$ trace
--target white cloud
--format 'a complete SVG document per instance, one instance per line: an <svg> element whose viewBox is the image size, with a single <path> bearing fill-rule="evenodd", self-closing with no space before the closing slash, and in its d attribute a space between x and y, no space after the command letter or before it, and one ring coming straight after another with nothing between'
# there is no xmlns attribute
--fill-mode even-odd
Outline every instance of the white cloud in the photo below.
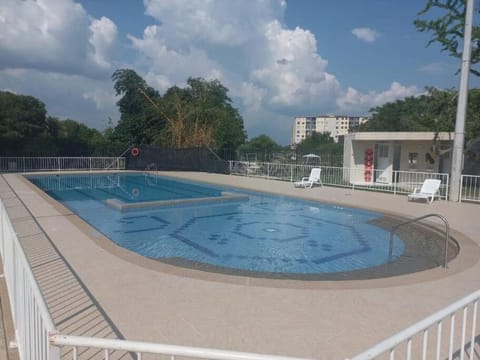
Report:
<svg viewBox="0 0 480 360"><path fill-rule="evenodd" d="M341 113L362 113L364 114L371 108L382 105L388 102L392 102L401 99L418 94L420 91L416 86L404 86L397 82L392 82L392 83L389 89L382 92L377 92L373 91L366 93L362 93L350 87L347 90L342 96L337 99L337 104Z"/></svg>
<svg viewBox="0 0 480 360"><path fill-rule="evenodd" d="M319 106L332 100L339 89L339 84L334 76L326 72L327 62L318 54L314 34L298 27L293 30L283 28L278 21L273 21L265 26L264 39L266 44L262 67L252 70L250 76L253 82L267 91L269 105L282 108L289 107L308 107L312 105Z"/></svg>
<svg viewBox="0 0 480 360"><path fill-rule="evenodd" d="M92 90L83 91L82 96L84 99L93 101L95 103L96 109L103 111L111 111L115 108L115 104L118 99L114 94L109 88L96 88Z"/></svg>
<svg viewBox="0 0 480 360"><path fill-rule="evenodd" d="M199 76L220 79L231 91L233 96L241 99L244 106L266 106L272 109L286 109L290 112L299 107L304 108L334 103L335 95L341 89L334 75L326 73L327 61L318 54L315 36L309 31L298 27L292 30L285 28L281 23L285 6L285 1L270 1L248 2L238 0L229 2L211 0L211 1L190 1L168 2L146 1L147 13L155 17L161 23L146 27L142 38L129 36L135 49L139 51L143 64L147 63L149 77L157 80L160 76L162 85L182 84L188 76ZM203 20L208 14L208 23ZM199 25L192 27L192 22ZM247 92L248 88L254 95Z"/></svg>
<svg viewBox="0 0 480 360"><path fill-rule="evenodd" d="M93 77L111 72L111 66L109 52L113 50L116 39L116 28L112 21L104 17L99 20L92 19L85 11L81 5L70 0L26 0L22 1L14 0L4 0L0 9L0 46L2 50L0 54L0 69L11 68L23 68L70 74L82 74Z"/></svg>
<svg viewBox="0 0 480 360"><path fill-rule="evenodd" d="M247 1L241 0L182 0L170 1L144 0L146 13L159 21L165 30L164 34L169 42L173 40L180 42L184 41L188 42L197 41L213 44L231 46L238 46L248 42L266 19L274 19L281 16L286 7L286 1L280 0Z"/></svg>
<svg viewBox="0 0 480 360"><path fill-rule="evenodd" d="M372 43L376 41L379 35L376 31L370 28L366 27L361 27L363 28L355 28L352 30L352 34L359 39L363 41L368 43Z"/></svg>
<svg viewBox="0 0 480 360"><path fill-rule="evenodd" d="M419 71L430 74L431 75L436 75L443 74L449 70L453 72L456 70L452 68L445 63L438 62L434 62L423 66L418 69Z"/></svg>
<svg viewBox="0 0 480 360"><path fill-rule="evenodd" d="M260 87L248 82L242 82L240 89L238 89L237 94L241 97L246 108L251 109L249 110L257 111L261 109L262 102L266 95L266 89Z"/></svg>
<svg viewBox="0 0 480 360"><path fill-rule="evenodd" d="M102 16L100 20L94 19L91 23L89 27L91 34L89 42L92 46L92 50L89 55L93 62L103 69L110 71L112 67L112 63L111 58L115 55L117 34L117 28L114 22L108 18Z"/></svg>

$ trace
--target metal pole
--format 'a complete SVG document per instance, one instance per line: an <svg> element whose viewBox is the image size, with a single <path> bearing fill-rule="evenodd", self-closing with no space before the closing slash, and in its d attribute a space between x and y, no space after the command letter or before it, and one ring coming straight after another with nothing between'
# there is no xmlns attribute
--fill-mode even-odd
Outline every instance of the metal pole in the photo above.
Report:
<svg viewBox="0 0 480 360"><path fill-rule="evenodd" d="M460 197L459 187L463 164L464 133L468 92L468 87L471 53L471 39L473 15L473 0L467 0L466 4L464 41L459 89L456 118L455 133L452 158L451 175L450 198L454 201L459 201Z"/></svg>

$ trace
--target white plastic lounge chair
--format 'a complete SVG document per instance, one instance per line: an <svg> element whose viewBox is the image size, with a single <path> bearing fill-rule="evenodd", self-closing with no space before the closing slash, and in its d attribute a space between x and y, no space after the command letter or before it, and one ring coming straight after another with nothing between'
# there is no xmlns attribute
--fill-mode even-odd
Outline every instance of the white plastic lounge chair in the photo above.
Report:
<svg viewBox="0 0 480 360"><path fill-rule="evenodd" d="M321 168L312 168L311 172L309 177L303 177L301 181L298 181L294 183L294 187L312 188L313 185L323 185L320 177L321 173Z"/></svg>
<svg viewBox="0 0 480 360"><path fill-rule="evenodd" d="M434 179L425 179L425 180L421 188L415 188L413 192L408 195L408 200L417 199L424 199L428 201L426 202L432 203L439 190L440 185L442 180Z"/></svg>

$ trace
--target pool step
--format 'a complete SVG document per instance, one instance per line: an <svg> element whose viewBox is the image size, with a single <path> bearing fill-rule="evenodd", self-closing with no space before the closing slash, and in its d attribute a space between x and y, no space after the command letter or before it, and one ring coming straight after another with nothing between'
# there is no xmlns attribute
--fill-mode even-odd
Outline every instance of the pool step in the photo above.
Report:
<svg viewBox="0 0 480 360"><path fill-rule="evenodd" d="M250 198L246 195L238 194L227 192L222 192L222 196L208 197L196 198L167 200L153 201L144 202L126 203L120 200L116 199L108 199L104 202L111 207L120 211L124 211L147 208L156 207L169 206L195 204L211 202L214 203L220 202L235 201L246 201Z"/></svg>

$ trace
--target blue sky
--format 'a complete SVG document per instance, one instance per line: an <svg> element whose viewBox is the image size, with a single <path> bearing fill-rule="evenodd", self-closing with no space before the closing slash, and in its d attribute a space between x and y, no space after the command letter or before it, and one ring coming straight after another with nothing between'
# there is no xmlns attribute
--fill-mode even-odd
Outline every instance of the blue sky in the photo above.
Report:
<svg viewBox="0 0 480 360"><path fill-rule="evenodd" d="M110 76L117 68L133 68L151 85L161 92L174 85L183 86L188 76L199 76L209 79L218 79L230 90L229 94L244 119L249 138L265 133L281 144L287 144L290 139L290 128L294 115L318 115L322 114L367 115L370 108L423 92L425 86L455 89L458 85L457 69L461 62L441 52L438 45L425 46L431 35L416 31L412 23L425 1L417 0L336 0L175 0L116 1L112 0L3 0L0 12L0 89L35 96L45 103L50 115L74 119L103 131L109 116L116 121L119 117ZM470 87L478 87L479 79L471 77Z"/></svg>

